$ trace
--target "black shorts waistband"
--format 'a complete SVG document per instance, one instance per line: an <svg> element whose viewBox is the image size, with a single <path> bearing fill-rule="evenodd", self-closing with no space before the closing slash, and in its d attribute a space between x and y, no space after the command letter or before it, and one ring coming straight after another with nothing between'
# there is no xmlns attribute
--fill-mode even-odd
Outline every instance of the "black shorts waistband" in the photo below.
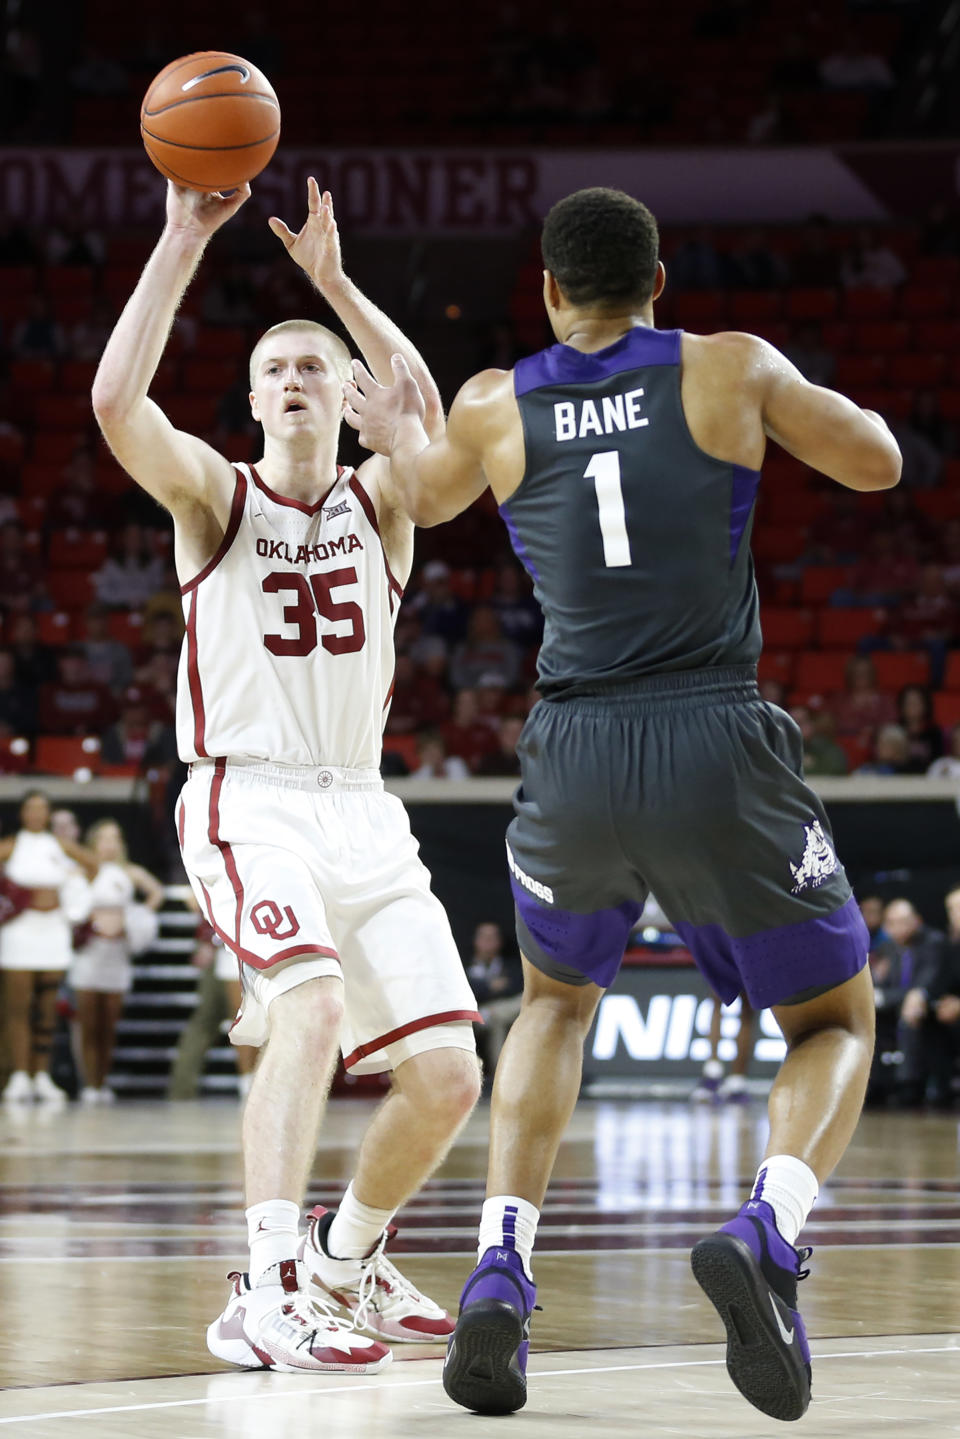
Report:
<svg viewBox="0 0 960 1439"><path fill-rule="evenodd" d="M748 702L760 698L755 664L665 672L627 680L579 684L544 695L544 701L550 705L573 701L579 710L587 708L601 710L623 705L667 707L674 706L686 707L715 704Z"/></svg>

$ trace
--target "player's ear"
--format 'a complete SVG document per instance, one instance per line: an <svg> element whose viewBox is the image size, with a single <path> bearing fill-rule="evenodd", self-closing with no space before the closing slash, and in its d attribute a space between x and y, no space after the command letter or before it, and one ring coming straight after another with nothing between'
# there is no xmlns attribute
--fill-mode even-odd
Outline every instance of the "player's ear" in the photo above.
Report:
<svg viewBox="0 0 960 1439"><path fill-rule="evenodd" d="M256 421L260 422L260 417L255 393L251 390L248 397L250 404L252 417Z"/></svg>
<svg viewBox="0 0 960 1439"><path fill-rule="evenodd" d="M549 269L544 269L543 298L548 313L554 312L560 308L561 300L561 293L555 277Z"/></svg>
<svg viewBox="0 0 960 1439"><path fill-rule="evenodd" d="M662 261L658 260L651 299L655 301L659 299L664 290L666 282L666 272L665 267Z"/></svg>

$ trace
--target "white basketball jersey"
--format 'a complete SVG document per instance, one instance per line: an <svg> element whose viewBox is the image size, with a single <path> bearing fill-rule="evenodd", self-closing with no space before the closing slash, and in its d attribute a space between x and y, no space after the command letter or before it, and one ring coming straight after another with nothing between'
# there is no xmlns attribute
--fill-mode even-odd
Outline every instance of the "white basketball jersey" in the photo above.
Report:
<svg viewBox="0 0 960 1439"><path fill-rule="evenodd" d="M393 630L402 590L391 572L382 547L374 503L352 470L338 467L337 481L323 500L311 505L274 494L248 465L237 464L235 493L228 526L217 554L181 591L186 629L180 662L177 709L178 748L182 759L250 757L280 764L379 768L382 733L392 688L394 668Z"/></svg>

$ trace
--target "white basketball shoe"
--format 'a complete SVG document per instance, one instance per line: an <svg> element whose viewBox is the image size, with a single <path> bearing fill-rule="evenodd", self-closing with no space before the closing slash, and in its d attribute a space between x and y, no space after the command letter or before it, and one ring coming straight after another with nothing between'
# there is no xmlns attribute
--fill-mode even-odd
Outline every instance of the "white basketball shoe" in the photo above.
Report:
<svg viewBox="0 0 960 1439"><path fill-rule="evenodd" d="M32 1103L34 1096L32 1077L25 1071L15 1071L11 1075L3 1091L2 1096L4 1103Z"/></svg>
<svg viewBox="0 0 960 1439"><path fill-rule="evenodd" d="M389 1225L367 1256L361 1259L341 1259L331 1256L326 1249L327 1234L334 1215L318 1205L309 1213L307 1234L297 1251L307 1270L313 1292L328 1302L332 1299L350 1313L356 1329L392 1342L444 1342L454 1331L455 1321L435 1302L422 1294L402 1275L385 1255L384 1246L397 1232L395 1226Z"/></svg>
<svg viewBox="0 0 960 1439"><path fill-rule="evenodd" d="M215 1357L243 1368L265 1368L286 1372L312 1371L363 1374L376 1373L393 1359L389 1347L358 1334L352 1326L336 1316L330 1303L316 1300L306 1292L306 1274L302 1266L291 1259L271 1266L253 1287L247 1274L233 1273L227 1277L232 1281L232 1292L223 1313L207 1329L207 1347Z"/></svg>
<svg viewBox="0 0 960 1439"><path fill-rule="evenodd" d="M46 1071L40 1071L33 1077L33 1091L36 1101L53 1107L62 1107L66 1102L66 1094L52 1079Z"/></svg>

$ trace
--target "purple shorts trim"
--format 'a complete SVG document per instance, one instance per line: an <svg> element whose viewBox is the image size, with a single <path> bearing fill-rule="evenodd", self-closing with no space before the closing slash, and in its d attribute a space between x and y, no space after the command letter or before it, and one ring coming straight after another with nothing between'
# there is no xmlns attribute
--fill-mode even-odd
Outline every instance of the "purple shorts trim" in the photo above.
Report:
<svg viewBox="0 0 960 1439"><path fill-rule="evenodd" d="M690 950L702 974L724 1003L730 1004L743 989L756 1010L777 1005L809 990L834 988L854 977L865 966L869 945L868 933L855 898L851 896L842 906L830 913L738 938L730 937L720 925L695 925L684 921L674 926Z"/></svg>
<svg viewBox="0 0 960 1439"><path fill-rule="evenodd" d="M616 977L630 935L642 912L643 905L632 902L590 913L578 913L548 907L534 900L511 875L511 885L516 905L518 934L521 949L528 960L544 973L560 982L582 985L590 982L607 989Z"/></svg>

